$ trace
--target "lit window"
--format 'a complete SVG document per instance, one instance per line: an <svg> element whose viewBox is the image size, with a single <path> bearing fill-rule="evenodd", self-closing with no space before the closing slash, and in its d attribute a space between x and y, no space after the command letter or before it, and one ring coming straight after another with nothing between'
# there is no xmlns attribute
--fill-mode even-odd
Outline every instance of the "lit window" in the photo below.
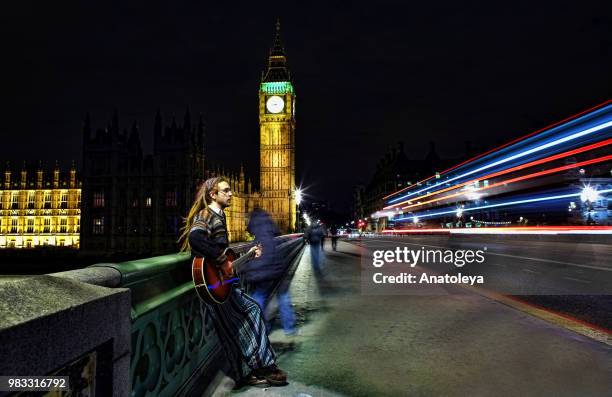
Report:
<svg viewBox="0 0 612 397"><path fill-rule="evenodd" d="M10 233L17 233L18 227L18 219L16 218L12 218L11 223L11 229Z"/></svg>
<svg viewBox="0 0 612 397"><path fill-rule="evenodd" d="M61 199L60 208L65 209L67 209L68 203L68 196L67 192L63 192L61 195Z"/></svg>
<svg viewBox="0 0 612 397"><path fill-rule="evenodd" d="M11 205L12 209L18 209L19 197L19 193L16 192L12 194L12 203Z"/></svg>
<svg viewBox="0 0 612 397"><path fill-rule="evenodd" d="M176 191L167 191L166 194L166 198L165 203L166 207L176 207L177 205L177 195Z"/></svg>
<svg viewBox="0 0 612 397"><path fill-rule="evenodd" d="M27 220L27 224L26 233L33 233L34 231L34 219L32 218L28 218Z"/></svg>
<svg viewBox="0 0 612 397"><path fill-rule="evenodd" d="M47 217L48 218L44 218L44 222L43 233L50 233L51 225L51 219Z"/></svg>
<svg viewBox="0 0 612 397"><path fill-rule="evenodd" d="M51 193L52 192L48 191L44 193L44 208L46 209L50 209L51 207Z"/></svg>
<svg viewBox="0 0 612 397"><path fill-rule="evenodd" d="M35 201L35 193L33 192L29 192L28 195L28 209L34 209Z"/></svg>
<svg viewBox="0 0 612 397"><path fill-rule="evenodd" d="M147 197L145 202L146 207L148 207L148 208L152 206L152 201L151 197Z"/></svg>
<svg viewBox="0 0 612 397"><path fill-rule="evenodd" d="M97 218L93 219L93 234L103 234L104 232L104 217L100 217L102 218Z"/></svg>
<svg viewBox="0 0 612 397"><path fill-rule="evenodd" d="M93 202L94 208L102 208L106 205L105 204L104 192L98 192L93 194Z"/></svg>
<svg viewBox="0 0 612 397"><path fill-rule="evenodd" d="M61 220L60 218L60 233L66 233L67 231L67 220L66 218L62 218Z"/></svg>

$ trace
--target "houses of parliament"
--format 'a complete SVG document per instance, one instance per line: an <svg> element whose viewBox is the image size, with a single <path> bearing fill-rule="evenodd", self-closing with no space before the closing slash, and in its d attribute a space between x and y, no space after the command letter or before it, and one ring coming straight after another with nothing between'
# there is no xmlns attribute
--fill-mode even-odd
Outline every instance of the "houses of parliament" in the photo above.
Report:
<svg viewBox="0 0 612 397"><path fill-rule="evenodd" d="M0 249L48 247L68 247L99 255L113 254L150 255L177 252L179 231L200 183L208 177L221 175L221 171L211 169L205 156L206 138L205 124L201 114L195 121L188 109L180 122L173 117L169 124L163 124L162 114L158 109L153 128L153 153L143 154L140 131L136 123L128 129L121 127L116 111L106 127L94 129L88 115L83 122L83 156L82 171L78 173L74 165L66 172L62 172L57 165L49 172L40 163L35 167L25 165L16 171L7 165L0 186ZM296 224L295 177L295 92L280 34L280 25L277 21L274 40L269 52L268 63L262 74L259 90L260 160L260 189L256 191L242 168L236 173L227 175L234 195L231 206L226 211L230 241L243 241L247 239L248 214L257 206L269 212L282 233L294 232Z"/></svg>

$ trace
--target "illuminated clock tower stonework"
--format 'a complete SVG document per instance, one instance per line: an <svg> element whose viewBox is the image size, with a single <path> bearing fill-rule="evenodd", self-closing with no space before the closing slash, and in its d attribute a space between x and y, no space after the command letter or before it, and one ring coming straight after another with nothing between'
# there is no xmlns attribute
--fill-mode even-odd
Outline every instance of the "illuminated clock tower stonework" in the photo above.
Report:
<svg viewBox="0 0 612 397"><path fill-rule="evenodd" d="M262 208L269 212L279 228L283 232L295 231L296 219L295 186L295 100L296 96L287 65L287 60L280 40L280 23L277 22L275 39L270 51L267 69L263 72L259 93L260 151L260 181L261 203Z"/></svg>

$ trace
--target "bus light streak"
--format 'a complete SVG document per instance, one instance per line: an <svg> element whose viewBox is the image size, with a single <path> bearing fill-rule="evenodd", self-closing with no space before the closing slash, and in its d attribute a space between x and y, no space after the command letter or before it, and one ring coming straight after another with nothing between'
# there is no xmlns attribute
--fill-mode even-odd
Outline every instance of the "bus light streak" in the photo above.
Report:
<svg viewBox="0 0 612 397"><path fill-rule="evenodd" d="M470 208L463 208L463 213L476 210L494 208L505 206L510 206L514 205L538 202L547 201L566 198L575 197L579 197L583 192L577 192L579 193L574 193L559 195L529 199L519 200L512 201L476 207ZM398 218L394 221L400 221L410 219L417 215L419 218L425 218L432 217L454 213L457 211L454 207L453 209L430 214L418 214L408 217ZM600 194L604 194L612 192L612 189L608 189L599 191Z"/></svg>
<svg viewBox="0 0 612 397"><path fill-rule="evenodd" d="M551 141L545 144L520 152L509 157L507 157L480 167L447 180L443 182L438 183L431 187L427 187L389 201L389 203L393 203L403 199L409 197L430 189L476 173L508 162L543 150L593 133L612 126L612 120L604 123L572 134L556 140Z"/></svg>
<svg viewBox="0 0 612 397"><path fill-rule="evenodd" d="M537 165L556 160L561 158L570 156L588 151L606 146L612 144L612 139L608 139L603 141L561 153L531 162L523 164L478 178L449 187L414 198L382 208L384 210L388 210L408 202L422 199L434 195L443 193L447 191L457 189L480 180L489 179L512 172L528 168Z"/></svg>
<svg viewBox="0 0 612 397"><path fill-rule="evenodd" d="M445 235L450 234L550 234L554 235L563 234L612 234L612 226L537 226L535 227L496 227L478 228L456 229L386 229L381 232L385 234L441 234Z"/></svg>
<svg viewBox="0 0 612 397"><path fill-rule="evenodd" d="M556 127L562 124L578 118L586 114L604 107L609 104L612 104L612 100L608 100L600 104L595 106L547 126L506 143L462 162L441 172L440 175L445 174L466 164L474 161L493 152L504 148L533 136L537 134ZM427 178L417 182L395 192L383 197L383 200L405 191L406 190L414 186L432 179L435 176L431 176Z"/></svg>
<svg viewBox="0 0 612 397"><path fill-rule="evenodd" d="M594 159L567 165L530 174L521 176L498 182L488 186L474 189L473 192L477 192L512 183L530 179L537 177L551 174L575 168L589 165L610 160L612 160L612 154ZM450 195L408 206L402 207L404 209L412 208L435 202L442 200L464 195L466 192L459 192Z"/></svg>

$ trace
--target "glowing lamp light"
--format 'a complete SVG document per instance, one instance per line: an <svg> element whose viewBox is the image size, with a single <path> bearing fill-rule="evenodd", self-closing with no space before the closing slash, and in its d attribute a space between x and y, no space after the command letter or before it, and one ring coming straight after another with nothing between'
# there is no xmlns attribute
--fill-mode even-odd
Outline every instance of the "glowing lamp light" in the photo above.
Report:
<svg viewBox="0 0 612 397"><path fill-rule="evenodd" d="M413 223L417 224L419 221L419 220L418 216L414 216L413 219Z"/></svg>
<svg viewBox="0 0 612 397"><path fill-rule="evenodd" d="M456 216L457 218L461 218L463 214L463 209L464 208L460 207L458 208L457 208L456 212Z"/></svg>
<svg viewBox="0 0 612 397"><path fill-rule="evenodd" d="M465 195L468 200L474 201L480 199L482 195L476 191L477 189L476 187L469 185L471 186L467 186L463 189L465 190Z"/></svg>
<svg viewBox="0 0 612 397"><path fill-rule="evenodd" d="M582 191L580 197L582 202L592 202L596 201L598 197L598 193L597 190L590 186L585 186Z"/></svg>
<svg viewBox="0 0 612 397"><path fill-rule="evenodd" d="M299 206L301 204L303 197L302 191L300 188L296 188L295 191L295 198L296 204Z"/></svg>

